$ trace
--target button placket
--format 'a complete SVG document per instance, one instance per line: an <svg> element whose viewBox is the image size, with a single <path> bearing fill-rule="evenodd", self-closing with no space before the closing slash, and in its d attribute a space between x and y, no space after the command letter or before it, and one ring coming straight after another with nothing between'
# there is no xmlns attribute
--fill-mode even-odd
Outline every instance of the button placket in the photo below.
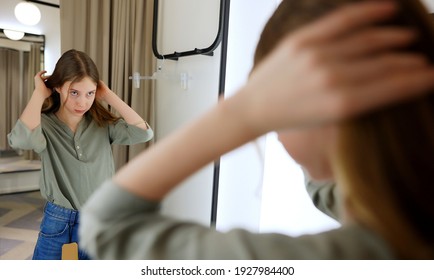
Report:
<svg viewBox="0 0 434 280"><path fill-rule="evenodd" d="M83 122L81 122L75 134L74 139L75 148L78 160L82 161L84 157L83 152L84 152L82 147L80 144L82 143L80 142L83 126Z"/></svg>
<svg viewBox="0 0 434 280"><path fill-rule="evenodd" d="M75 144L76 152L77 154L79 159L81 159L83 155L82 156L82 152L79 144L78 143L77 141Z"/></svg>

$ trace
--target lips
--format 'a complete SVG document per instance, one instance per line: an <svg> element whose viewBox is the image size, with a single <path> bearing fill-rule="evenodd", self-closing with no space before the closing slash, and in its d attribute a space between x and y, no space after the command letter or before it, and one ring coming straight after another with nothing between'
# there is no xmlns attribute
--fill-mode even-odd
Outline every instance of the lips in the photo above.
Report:
<svg viewBox="0 0 434 280"><path fill-rule="evenodd" d="M87 111L85 110L81 110L75 109L74 111L79 114L83 114Z"/></svg>

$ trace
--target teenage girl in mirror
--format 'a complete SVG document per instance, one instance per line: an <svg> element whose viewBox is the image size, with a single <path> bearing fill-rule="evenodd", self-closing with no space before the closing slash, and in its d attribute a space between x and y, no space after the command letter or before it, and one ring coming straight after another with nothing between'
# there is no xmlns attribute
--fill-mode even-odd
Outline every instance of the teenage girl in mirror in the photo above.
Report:
<svg viewBox="0 0 434 280"><path fill-rule="evenodd" d="M153 131L145 121L129 106L124 102L100 80L97 68L91 58L83 52L75 50L69 50L60 57L51 76L45 76L46 71L38 72L35 77L35 88L30 100L12 131L8 136L11 147L19 149L32 149L39 154L42 164L40 180L41 195L47 200L44 211L33 259L62 259L62 245L75 242L79 244L78 233L81 207L104 180L111 177L115 171L111 145L116 144L129 145L146 142L153 138ZM103 101L116 110L121 117L114 115L104 106ZM78 254L79 259L88 259L87 253L79 249Z"/></svg>

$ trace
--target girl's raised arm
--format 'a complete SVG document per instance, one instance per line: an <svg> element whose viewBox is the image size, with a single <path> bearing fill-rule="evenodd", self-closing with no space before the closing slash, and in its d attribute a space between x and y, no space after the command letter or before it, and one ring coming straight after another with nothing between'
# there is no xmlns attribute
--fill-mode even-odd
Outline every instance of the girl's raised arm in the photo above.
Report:
<svg viewBox="0 0 434 280"><path fill-rule="evenodd" d="M31 130L32 130L41 124L41 112L42 106L46 98L50 96L52 92L49 88L46 87L45 80L50 76L45 76L46 71L41 71L36 74L34 78L35 84L35 88L33 93L28 103L20 116L20 120Z"/></svg>

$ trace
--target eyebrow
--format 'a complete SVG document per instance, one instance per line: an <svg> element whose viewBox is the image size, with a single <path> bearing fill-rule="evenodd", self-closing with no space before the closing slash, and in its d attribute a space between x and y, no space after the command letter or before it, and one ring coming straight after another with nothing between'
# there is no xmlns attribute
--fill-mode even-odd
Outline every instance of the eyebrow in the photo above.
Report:
<svg viewBox="0 0 434 280"><path fill-rule="evenodd" d="M81 92L81 91L74 88L71 88L68 90L73 91ZM87 93L92 92L97 90L96 87L95 89L88 91L86 91Z"/></svg>

